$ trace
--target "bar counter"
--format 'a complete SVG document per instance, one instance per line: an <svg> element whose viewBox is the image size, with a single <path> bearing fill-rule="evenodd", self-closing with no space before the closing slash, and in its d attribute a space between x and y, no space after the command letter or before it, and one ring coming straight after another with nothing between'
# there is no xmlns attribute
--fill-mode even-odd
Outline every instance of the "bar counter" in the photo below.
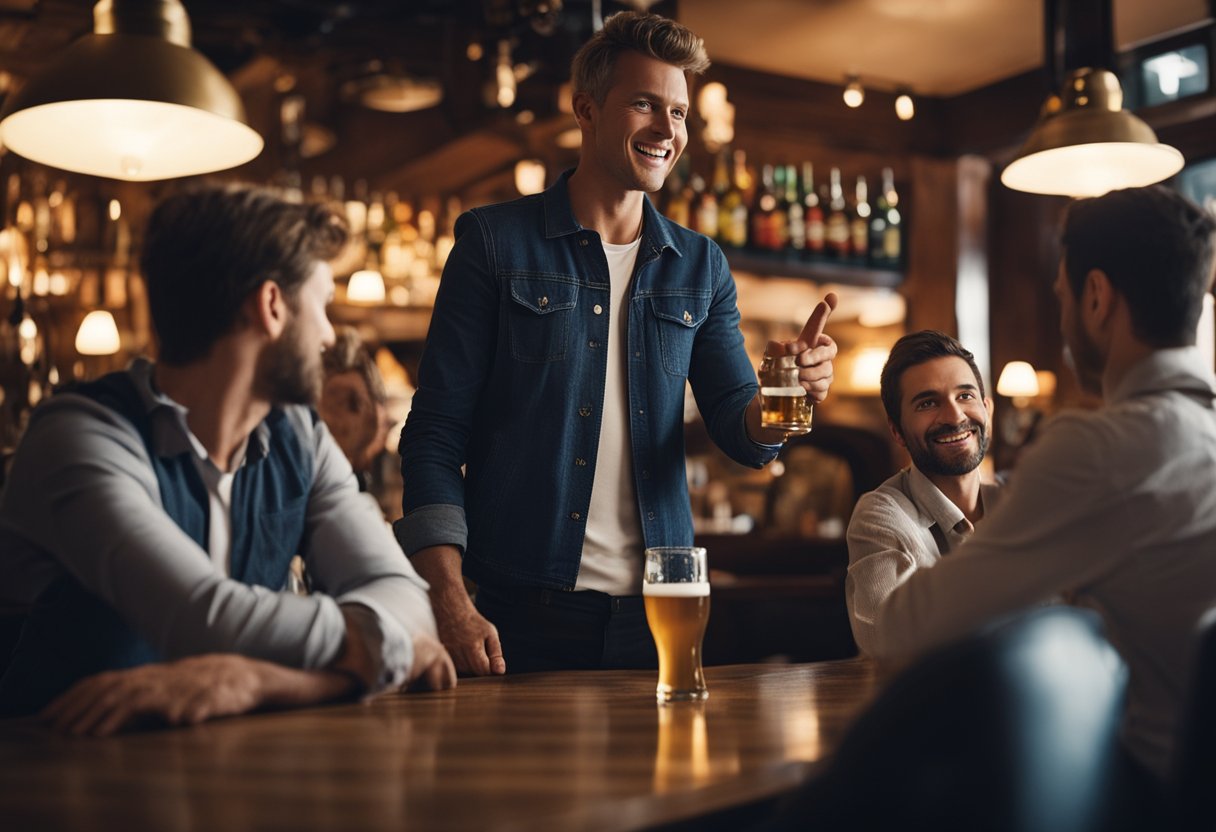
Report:
<svg viewBox="0 0 1216 832"><path fill-rule="evenodd" d="M10 830L308 830L312 829L507 830L630 830L688 821L770 800L802 783L837 745L846 727L877 691L876 673L870 662L853 660L796 665L741 665L707 668L708 702L657 706L654 671L564 672L461 680L455 691L387 696L367 702L232 718L181 730L148 731L106 739L67 738L52 734L33 719L0 722L0 825Z"/></svg>

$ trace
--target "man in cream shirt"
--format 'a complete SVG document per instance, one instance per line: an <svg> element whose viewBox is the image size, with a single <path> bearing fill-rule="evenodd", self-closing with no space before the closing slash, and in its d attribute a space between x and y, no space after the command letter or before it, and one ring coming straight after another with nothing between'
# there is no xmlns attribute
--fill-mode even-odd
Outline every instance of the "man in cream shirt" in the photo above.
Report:
<svg viewBox="0 0 1216 832"><path fill-rule="evenodd" d="M902 337L893 348L881 376L881 396L893 437L908 451L913 463L859 500L848 529L849 567L846 583L846 599L855 640L865 654L881 651L889 634L875 625L874 613L894 588L915 570L931 566L963 543L998 496L998 485L981 483L978 468L988 448L992 406L973 356L959 342L944 333L926 330Z"/></svg>

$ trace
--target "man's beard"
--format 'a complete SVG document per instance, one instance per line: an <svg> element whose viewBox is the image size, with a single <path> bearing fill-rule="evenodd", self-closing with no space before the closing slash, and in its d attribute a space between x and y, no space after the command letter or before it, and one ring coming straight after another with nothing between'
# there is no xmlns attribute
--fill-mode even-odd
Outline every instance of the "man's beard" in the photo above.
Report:
<svg viewBox="0 0 1216 832"><path fill-rule="evenodd" d="M306 350L303 344L302 330L298 323L298 318L293 314L278 340L272 344L266 353L260 369L261 379L260 385L267 398L275 404L293 404L314 405L319 401L323 383L323 373L319 353L313 354Z"/></svg>
<svg viewBox="0 0 1216 832"><path fill-rule="evenodd" d="M1105 364L1105 359L1099 348L1086 334L1077 311L1071 329L1072 338L1065 336L1064 361L1072 370L1077 379L1079 385L1084 392L1101 395L1102 389L1102 377Z"/></svg>
<svg viewBox="0 0 1216 832"><path fill-rule="evenodd" d="M989 445L988 431L984 424L970 420L954 426L944 426L935 429L925 435L923 441L907 442L907 448L914 464L923 474L943 476L960 476L972 472L983 460ZM936 452L933 440L939 437L951 435L965 430L974 430L977 443L976 451L963 457L940 458Z"/></svg>

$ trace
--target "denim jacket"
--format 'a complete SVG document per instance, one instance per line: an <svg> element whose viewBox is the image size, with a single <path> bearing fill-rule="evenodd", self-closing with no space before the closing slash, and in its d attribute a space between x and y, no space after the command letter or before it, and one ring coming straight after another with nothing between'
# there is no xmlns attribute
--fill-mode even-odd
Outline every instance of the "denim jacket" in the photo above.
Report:
<svg viewBox="0 0 1216 832"><path fill-rule="evenodd" d="M464 574L478 583L572 589L577 578L593 481L605 391L610 298L608 265L598 233L580 226L571 210L566 173L545 193L469 211L460 218L435 305L411 412L401 437L404 516L394 528L407 555L432 545L453 544L464 551ZM758 468L776 456L779 446L756 443L745 433L744 411L757 391L756 377L744 348L734 282L721 250L711 240L668 221L645 198L642 237L628 297L627 374L635 492L646 546L691 545L693 530L684 463L684 403L687 378L712 439L734 460Z"/></svg>

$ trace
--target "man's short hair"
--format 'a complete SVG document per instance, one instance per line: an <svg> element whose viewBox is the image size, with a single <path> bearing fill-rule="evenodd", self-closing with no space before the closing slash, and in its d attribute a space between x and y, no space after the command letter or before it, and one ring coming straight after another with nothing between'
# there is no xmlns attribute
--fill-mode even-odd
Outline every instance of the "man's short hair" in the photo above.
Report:
<svg viewBox="0 0 1216 832"><path fill-rule="evenodd" d="M623 51L630 50L672 65L682 70L686 76L704 74L710 64L702 39L677 22L655 14L636 12L620 12L605 19L603 28L578 50L572 61L573 92L587 92L597 104L602 104L610 88L617 59Z"/></svg>
<svg viewBox="0 0 1216 832"><path fill-rule="evenodd" d="M180 366L205 357L218 339L233 328L245 299L268 279L279 284L290 304L295 300L299 287L309 278L316 262L330 260L338 254L348 238L345 223L333 209L320 204L292 204L268 189L244 185L211 185L168 197L157 206L149 221L142 254L142 271L147 283L150 312L159 347L158 358L165 363Z"/></svg>
<svg viewBox="0 0 1216 832"><path fill-rule="evenodd" d="M1203 295L1211 288L1213 272L1213 239L1216 223L1212 216L1178 193L1162 185L1120 190L1099 197L1077 200L1067 210L1062 237L1065 268L1074 297L1081 298L1086 276L1093 268L1103 271L1128 303L1135 337L1153 347L1163 348L1194 345Z"/></svg>
<svg viewBox="0 0 1216 832"><path fill-rule="evenodd" d="M938 358L954 356L963 359L969 366L975 378L982 399L986 394L983 380L973 355L954 338L942 332L934 330L924 330L902 336L892 348L882 371L880 379L880 396L888 418L901 431L902 376L908 369Z"/></svg>

